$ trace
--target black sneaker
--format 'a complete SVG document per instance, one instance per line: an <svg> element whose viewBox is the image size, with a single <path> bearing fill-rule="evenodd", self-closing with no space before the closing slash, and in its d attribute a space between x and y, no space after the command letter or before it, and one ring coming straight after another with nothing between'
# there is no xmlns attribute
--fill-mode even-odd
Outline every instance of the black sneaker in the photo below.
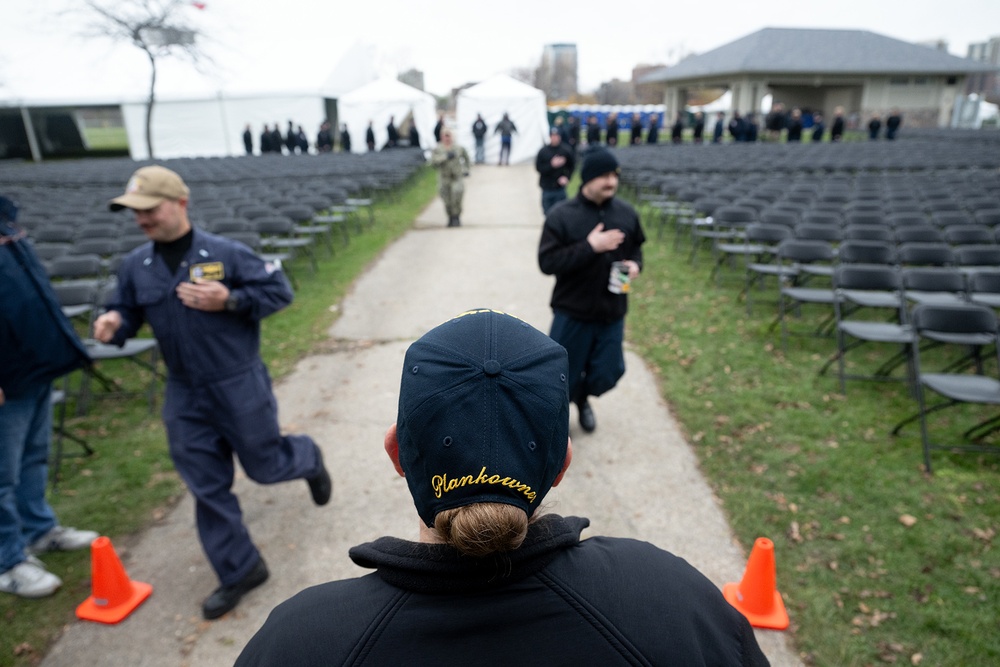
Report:
<svg viewBox="0 0 1000 667"><path fill-rule="evenodd" d="M317 457L320 471L316 476L306 479L314 502L318 506L326 505L330 500L332 493L332 480L324 463L322 453L317 445Z"/></svg>
<svg viewBox="0 0 1000 667"><path fill-rule="evenodd" d="M260 558L254 568L239 582L230 586L223 586L216 589L203 603L203 615L205 619L212 620L220 617L235 608L243 596L251 590L264 583L269 578L269 572L264 560Z"/></svg>

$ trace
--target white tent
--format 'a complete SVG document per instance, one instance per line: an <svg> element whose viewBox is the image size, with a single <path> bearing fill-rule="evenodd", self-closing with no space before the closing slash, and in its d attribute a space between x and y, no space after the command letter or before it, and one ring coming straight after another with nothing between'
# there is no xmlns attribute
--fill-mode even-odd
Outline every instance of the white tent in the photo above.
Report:
<svg viewBox="0 0 1000 667"><path fill-rule="evenodd" d="M500 136L494 133L497 124L506 112L518 130L513 136L510 159L511 164L534 160L538 151L548 140L548 120L545 96L542 91L518 81L507 75L500 74L459 92L456 104L457 139L473 156L475 143L471 128L478 114L482 115L489 129L485 146L487 163L495 163L499 160Z"/></svg>
<svg viewBox="0 0 1000 667"><path fill-rule="evenodd" d="M365 139L367 128L370 120L374 129L376 149L380 149L386 144L388 136L387 127L391 116L398 129L406 118L412 113L423 148L433 147L433 128L437 121L436 102L434 96L392 78L380 78L341 96L338 102L338 115L340 123L346 123L351 137L352 153L362 153L368 151Z"/></svg>
<svg viewBox="0 0 1000 667"><path fill-rule="evenodd" d="M287 132L287 123L290 119L296 128L301 124L312 145L321 122L327 117L325 99L316 93L230 96L220 94L215 97L196 99L158 99L153 107L152 140L154 153L157 158L239 155L245 152L241 137L246 124L250 122L255 152L259 150L259 136L264 125L271 127L277 122L283 135ZM146 103L131 101L121 104L132 159L141 160L149 158L145 137Z"/></svg>

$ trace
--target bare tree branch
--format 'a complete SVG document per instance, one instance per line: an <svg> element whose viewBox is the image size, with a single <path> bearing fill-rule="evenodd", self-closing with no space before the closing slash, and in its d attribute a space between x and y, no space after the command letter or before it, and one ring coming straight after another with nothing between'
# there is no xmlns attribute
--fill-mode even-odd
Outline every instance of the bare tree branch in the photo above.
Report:
<svg viewBox="0 0 1000 667"><path fill-rule="evenodd" d="M150 85L146 113L146 140L149 157L153 157L151 130L152 113L155 102L155 90L158 60L167 57L178 57L190 61L201 71L200 65L211 60L202 49L199 40L203 34L184 19L182 11L188 9L191 3L185 0L85 0L85 4L93 15L83 31L86 36L105 38L118 42L128 42L145 53L151 65Z"/></svg>

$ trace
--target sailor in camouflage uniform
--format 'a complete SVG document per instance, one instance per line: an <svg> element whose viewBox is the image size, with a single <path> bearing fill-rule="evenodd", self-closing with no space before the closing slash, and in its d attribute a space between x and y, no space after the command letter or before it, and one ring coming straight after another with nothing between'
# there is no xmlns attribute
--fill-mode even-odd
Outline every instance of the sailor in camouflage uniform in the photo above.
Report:
<svg viewBox="0 0 1000 667"><path fill-rule="evenodd" d="M454 144L451 129L443 129L441 135L441 141L435 148L431 156L431 164L438 169L439 179L439 193L444 203L448 218L448 227L455 227L460 226L460 217L462 209L462 201L464 193L464 177L469 174L470 164L469 155L464 147Z"/></svg>

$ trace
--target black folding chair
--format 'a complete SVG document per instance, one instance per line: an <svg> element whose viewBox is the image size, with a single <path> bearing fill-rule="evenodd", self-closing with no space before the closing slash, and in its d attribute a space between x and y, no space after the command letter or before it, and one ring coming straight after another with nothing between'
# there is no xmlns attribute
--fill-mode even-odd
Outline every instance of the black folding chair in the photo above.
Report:
<svg viewBox="0 0 1000 667"><path fill-rule="evenodd" d="M976 422L962 434L962 442L942 443L931 438L928 416L943 409L963 404L1000 406L1000 379L995 374L1000 365L1000 352L997 345L997 318L992 309L976 304L956 304L946 305L924 304L914 309L911 320L916 336L945 345L961 346L964 355L971 349L974 359L984 349L992 346L996 364L991 375L985 375L986 364L974 363L975 372L924 372L920 346L915 344L914 362L918 413L903 420L892 429L891 433L896 436L907 425L919 419L921 426L921 436L925 469L931 473L930 451L935 450L980 452L1000 454L1000 447L984 444L982 439L1000 428L1000 413L991 415ZM927 404L926 389L938 395L943 399L934 405Z"/></svg>

